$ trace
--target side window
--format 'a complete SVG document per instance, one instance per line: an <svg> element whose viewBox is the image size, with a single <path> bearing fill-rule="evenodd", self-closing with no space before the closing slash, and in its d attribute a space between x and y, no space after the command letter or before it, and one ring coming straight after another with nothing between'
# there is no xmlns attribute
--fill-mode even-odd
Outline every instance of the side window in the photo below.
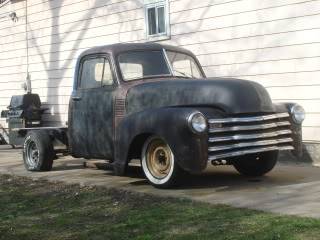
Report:
<svg viewBox="0 0 320 240"><path fill-rule="evenodd" d="M92 58L84 60L83 64L82 65L82 69L80 81L80 88L87 89L100 87L104 85L112 85L113 83L112 73L109 61L107 59L100 57L102 58Z"/></svg>

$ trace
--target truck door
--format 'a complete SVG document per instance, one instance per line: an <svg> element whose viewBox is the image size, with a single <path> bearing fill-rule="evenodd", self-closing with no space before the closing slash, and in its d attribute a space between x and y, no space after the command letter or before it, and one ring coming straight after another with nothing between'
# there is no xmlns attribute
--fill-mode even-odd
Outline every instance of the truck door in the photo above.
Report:
<svg viewBox="0 0 320 240"><path fill-rule="evenodd" d="M70 143L73 154L78 157L111 159L113 155L113 106L115 85L113 73L108 56L95 55L93 56L87 56L80 60L80 65L79 76L76 90L74 91L71 99L72 103L72 107L70 109L72 115L70 120Z"/></svg>

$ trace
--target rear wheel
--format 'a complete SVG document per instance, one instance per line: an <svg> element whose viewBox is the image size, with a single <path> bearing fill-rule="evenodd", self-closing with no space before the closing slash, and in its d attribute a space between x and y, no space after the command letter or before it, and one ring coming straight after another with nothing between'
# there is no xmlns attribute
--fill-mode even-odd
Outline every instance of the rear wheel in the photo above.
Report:
<svg viewBox="0 0 320 240"><path fill-rule="evenodd" d="M272 151L268 152L243 156L234 160L233 164L236 170L240 173L247 176L261 176L269 172L273 169L277 162L278 156L278 151Z"/></svg>
<svg viewBox="0 0 320 240"><path fill-rule="evenodd" d="M49 135L43 131L30 131L26 136L24 141L23 152L23 157L25 168L29 171L50 171L52 168L53 162L55 155L52 142Z"/></svg>
<svg viewBox="0 0 320 240"><path fill-rule="evenodd" d="M168 188L173 186L177 184L184 172L179 166L176 161L173 153L169 145L161 138L156 136L152 136L144 143L142 151L142 155L141 162L144 174L151 184L159 188Z"/></svg>

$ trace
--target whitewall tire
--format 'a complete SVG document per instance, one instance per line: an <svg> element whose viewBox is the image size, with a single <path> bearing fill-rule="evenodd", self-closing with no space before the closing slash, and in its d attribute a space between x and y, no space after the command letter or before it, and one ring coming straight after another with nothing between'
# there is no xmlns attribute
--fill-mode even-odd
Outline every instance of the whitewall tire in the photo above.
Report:
<svg viewBox="0 0 320 240"><path fill-rule="evenodd" d="M146 177L150 183L156 187L161 188L167 188L176 185L178 178L179 173L182 171L177 164L173 153L169 145L161 138L157 136L150 136L146 141L143 146L142 150L141 163L143 171Z"/></svg>

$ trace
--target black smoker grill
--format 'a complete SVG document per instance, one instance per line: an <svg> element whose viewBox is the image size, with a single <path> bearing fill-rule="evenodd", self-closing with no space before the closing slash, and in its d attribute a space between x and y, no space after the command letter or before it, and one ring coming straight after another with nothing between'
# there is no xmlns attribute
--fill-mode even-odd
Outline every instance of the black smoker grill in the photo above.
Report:
<svg viewBox="0 0 320 240"><path fill-rule="evenodd" d="M9 144L14 145L12 146L18 145L22 145L24 139L19 136L17 130L23 128L40 127L42 124L41 117L43 112L47 109L41 108L41 102L38 94L34 94L28 93L30 94L18 95L12 96L10 103L7 110L2 111L1 117L5 117L8 124L9 132Z"/></svg>

